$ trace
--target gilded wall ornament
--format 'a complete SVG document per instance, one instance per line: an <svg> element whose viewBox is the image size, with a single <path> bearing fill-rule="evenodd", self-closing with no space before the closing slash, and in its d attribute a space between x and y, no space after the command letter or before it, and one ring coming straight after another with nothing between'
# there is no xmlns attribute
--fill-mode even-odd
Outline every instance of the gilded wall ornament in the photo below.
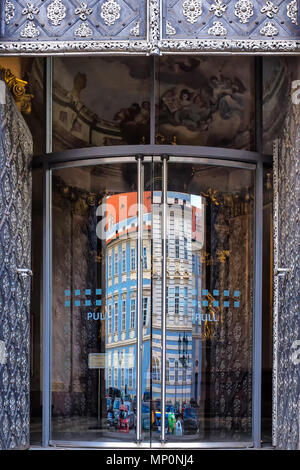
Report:
<svg viewBox="0 0 300 470"><path fill-rule="evenodd" d="M254 12L254 7L253 3L249 0L238 0L236 4L235 5L235 11L234 9L235 14L239 19L240 22L244 24L249 22L250 18L253 16Z"/></svg>
<svg viewBox="0 0 300 470"><path fill-rule="evenodd" d="M212 27L208 29L208 34L210 35L219 36L223 36L227 34L227 30L220 21L214 21Z"/></svg>
<svg viewBox="0 0 300 470"><path fill-rule="evenodd" d="M120 17L121 6L114 0L107 0L101 7L101 12L100 16L104 21L107 26L112 26Z"/></svg>
<svg viewBox="0 0 300 470"><path fill-rule="evenodd" d="M20 79L15 76L9 69L0 68L0 75L4 80L7 83L8 87L11 92L18 107L21 112L25 114L30 114L32 109L31 102L34 97L35 96L27 92L28 82Z"/></svg>
<svg viewBox="0 0 300 470"><path fill-rule="evenodd" d="M279 7L275 5L274 5L272 1L267 1L265 5L261 8L261 13L267 13L265 14L269 17L267 18L274 18L274 15L278 13L279 9Z"/></svg>
<svg viewBox="0 0 300 470"><path fill-rule="evenodd" d="M48 5L47 10L47 16L48 18L51 22L53 26L57 26L61 24L62 20L66 17L66 8L64 4L63 4L61 0L53 0L53 2Z"/></svg>
<svg viewBox="0 0 300 470"><path fill-rule="evenodd" d="M222 15L227 9L227 5L222 2L222 0L214 0L215 2L215 3L211 5L209 10L210 12L214 12L215 16L220 17L222 17Z"/></svg>
<svg viewBox="0 0 300 470"><path fill-rule="evenodd" d="M176 29L171 25L170 21L167 20L166 23L166 34L169 35L175 35L176 33Z"/></svg>
<svg viewBox="0 0 300 470"><path fill-rule="evenodd" d="M197 20L200 15L201 17L202 11L202 1L200 0L185 0L182 5L182 10L183 14L186 18L186 19L189 23L194 24Z"/></svg>
<svg viewBox="0 0 300 470"><path fill-rule="evenodd" d="M78 15L81 20L85 21L89 15L91 15L93 10L87 6L88 5L84 2L81 2L79 7L75 9L75 14Z"/></svg>
<svg viewBox="0 0 300 470"><path fill-rule="evenodd" d="M275 26L273 22L266 22L264 26L260 31L261 34L265 36L269 36L269 37L278 35L279 33L278 29Z"/></svg>
<svg viewBox="0 0 300 470"><path fill-rule="evenodd" d="M15 6L8 0L6 0L5 3L5 23L8 24L10 23L10 20L14 18L15 12L14 14Z"/></svg>
<svg viewBox="0 0 300 470"><path fill-rule="evenodd" d="M298 12L298 5L297 0L292 0L287 6L287 17L291 19L292 23L297 25L298 23L298 18L297 20Z"/></svg>

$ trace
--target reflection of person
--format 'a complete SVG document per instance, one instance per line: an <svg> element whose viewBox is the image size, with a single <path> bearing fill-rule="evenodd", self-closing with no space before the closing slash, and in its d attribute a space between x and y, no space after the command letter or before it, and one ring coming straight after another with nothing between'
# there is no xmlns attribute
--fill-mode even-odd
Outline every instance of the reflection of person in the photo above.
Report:
<svg viewBox="0 0 300 470"><path fill-rule="evenodd" d="M175 413L171 412L169 412L168 415L168 427L170 434L174 434L175 432Z"/></svg>
<svg viewBox="0 0 300 470"><path fill-rule="evenodd" d="M182 436L182 424L180 419L178 418L177 417L175 429L176 436Z"/></svg>

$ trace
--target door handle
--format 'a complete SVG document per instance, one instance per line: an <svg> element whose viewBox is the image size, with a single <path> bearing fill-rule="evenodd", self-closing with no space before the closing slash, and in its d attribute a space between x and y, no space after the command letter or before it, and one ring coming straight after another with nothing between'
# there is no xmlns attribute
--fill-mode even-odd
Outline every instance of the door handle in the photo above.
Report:
<svg viewBox="0 0 300 470"><path fill-rule="evenodd" d="M17 267L16 272L23 277L29 276L33 276L33 274L32 270L31 270L27 268L18 268Z"/></svg>
<svg viewBox="0 0 300 470"><path fill-rule="evenodd" d="M282 277L289 273L292 270L289 268L277 268L277 271L275 273L276 276L278 276Z"/></svg>

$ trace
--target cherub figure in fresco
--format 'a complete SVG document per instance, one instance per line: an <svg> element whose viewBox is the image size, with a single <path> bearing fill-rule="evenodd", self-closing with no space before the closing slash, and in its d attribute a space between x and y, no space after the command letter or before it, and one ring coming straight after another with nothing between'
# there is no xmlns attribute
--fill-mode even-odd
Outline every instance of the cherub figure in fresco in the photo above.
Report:
<svg viewBox="0 0 300 470"><path fill-rule="evenodd" d="M222 96L227 95L225 94L231 93L231 87L226 78L222 76L219 78L215 76L211 76L209 80L208 84L201 88L200 93L202 99L210 109L211 113L214 113L218 108L219 102Z"/></svg>
<svg viewBox="0 0 300 470"><path fill-rule="evenodd" d="M150 103L147 101L143 101L141 107L139 111L136 115L134 119L134 122L138 125L145 125L149 123L150 119Z"/></svg>
<svg viewBox="0 0 300 470"><path fill-rule="evenodd" d="M128 108L123 108L116 113L113 119L121 124L130 122L134 122L135 118L139 113L141 109L139 104L137 103L132 103L132 105Z"/></svg>
<svg viewBox="0 0 300 470"><path fill-rule="evenodd" d="M244 96L245 88L241 82L236 77L232 83L231 82L231 87L230 92L228 92L221 97L219 104L219 109L221 116L224 120L230 119L235 112L241 113L244 108Z"/></svg>
<svg viewBox="0 0 300 470"><path fill-rule="evenodd" d="M82 90L84 90L86 87L87 83L87 79L86 74L79 72L78 72L74 78L73 85L73 87L71 91L71 95L74 101L80 101L80 97Z"/></svg>
<svg viewBox="0 0 300 470"><path fill-rule="evenodd" d="M205 103L201 97L198 93L193 99L192 103L186 108L181 123L191 130L207 130L208 128L211 115L211 111L209 107L207 107Z"/></svg>
<svg viewBox="0 0 300 470"><path fill-rule="evenodd" d="M189 115L190 107L192 103L192 99L193 93L190 93L187 89L183 89L180 94L180 108L176 111L174 116L175 122L179 124L184 124L185 119L189 119Z"/></svg>
<svg viewBox="0 0 300 470"><path fill-rule="evenodd" d="M121 131L123 140L128 144L136 144L141 143L141 141L149 141L149 132L150 110L150 104L148 101L144 101L141 106L137 103L133 103L127 108L123 108L118 111L114 117L114 120L118 122L120 126Z"/></svg>
<svg viewBox="0 0 300 470"><path fill-rule="evenodd" d="M70 97L74 107L72 111L70 111L71 116L70 117L70 132L75 131L79 133L81 132L82 127L80 122L79 117L80 112L84 105L81 101L81 92L86 88L87 82L87 78L84 73L78 72L74 78L73 83L73 87L70 93Z"/></svg>

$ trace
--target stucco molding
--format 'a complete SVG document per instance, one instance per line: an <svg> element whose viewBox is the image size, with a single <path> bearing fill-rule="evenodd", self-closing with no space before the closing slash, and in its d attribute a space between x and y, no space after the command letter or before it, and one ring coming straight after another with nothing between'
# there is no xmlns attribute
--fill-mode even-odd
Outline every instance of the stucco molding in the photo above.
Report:
<svg viewBox="0 0 300 470"><path fill-rule="evenodd" d="M78 12L70 19L70 11L66 10L65 4L60 0L56 0L48 4L44 19L41 5L38 11L27 20L30 24L22 24L18 27L12 23L12 14L17 21L16 11L11 9L9 1L5 0L7 23L3 22L2 41L0 38L0 53L10 55L82 54L87 52L93 54L127 54L160 55L170 53L240 53L259 54L282 53L296 53L300 51L300 40L296 26L295 15L299 5L292 2L289 8L282 10L281 15L287 18L287 26L291 31L287 37L287 31L282 35L280 23L276 22L276 26L266 28L267 22L263 21L257 26L255 34L250 31L241 31L241 39L238 33L229 27L228 18L234 19L238 30L243 27L239 26L239 20L229 6L225 9L220 10L222 2L216 11L219 18L227 14L226 21L216 25L212 24L216 17L214 11L210 12L211 18L207 19L206 34L199 22L205 12L203 11L195 23L187 23L196 30L180 31L182 21L186 20L181 8L169 15L165 2L161 0L146 0L143 17L136 17L130 25L127 36L111 31L109 35L100 35L100 26L88 21L92 16L93 8L88 9L89 16L85 16L84 24L76 23L79 18ZM54 17L51 9L52 5L60 5L59 17ZM66 26L61 23L68 21L68 14L70 27L64 32ZM142 33L142 25L146 21L146 34ZM277 37L268 36L275 28ZM54 20L57 25L52 29L48 27ZM272 21L280 14L272 12ZM117 13L113 21L121 21ZM269 9L264 15L268 20ZM21 17L26 20L26 15L22 13ZM54 30L58 36L53 36ZM26 38L24 31L26 27ZM210 35L219 37L209 37Z"/></svg>
<svg viewBox="0 0 300 470"><path fill-rule="evenodd" d="M16 55L27 54L35 55L66 54L70 55L75 54L91 53L100 54L110 53L135 54L139 53L149 55L155 55L167 53L199 53L203 52L214 53L242 53L242 52L255 54L284 53L294 53L300 52L300 41L252 40L232 40L210 39L212 40L158 41L155 43L147 41L50 41L0 42L0 54Z"/></svg>

